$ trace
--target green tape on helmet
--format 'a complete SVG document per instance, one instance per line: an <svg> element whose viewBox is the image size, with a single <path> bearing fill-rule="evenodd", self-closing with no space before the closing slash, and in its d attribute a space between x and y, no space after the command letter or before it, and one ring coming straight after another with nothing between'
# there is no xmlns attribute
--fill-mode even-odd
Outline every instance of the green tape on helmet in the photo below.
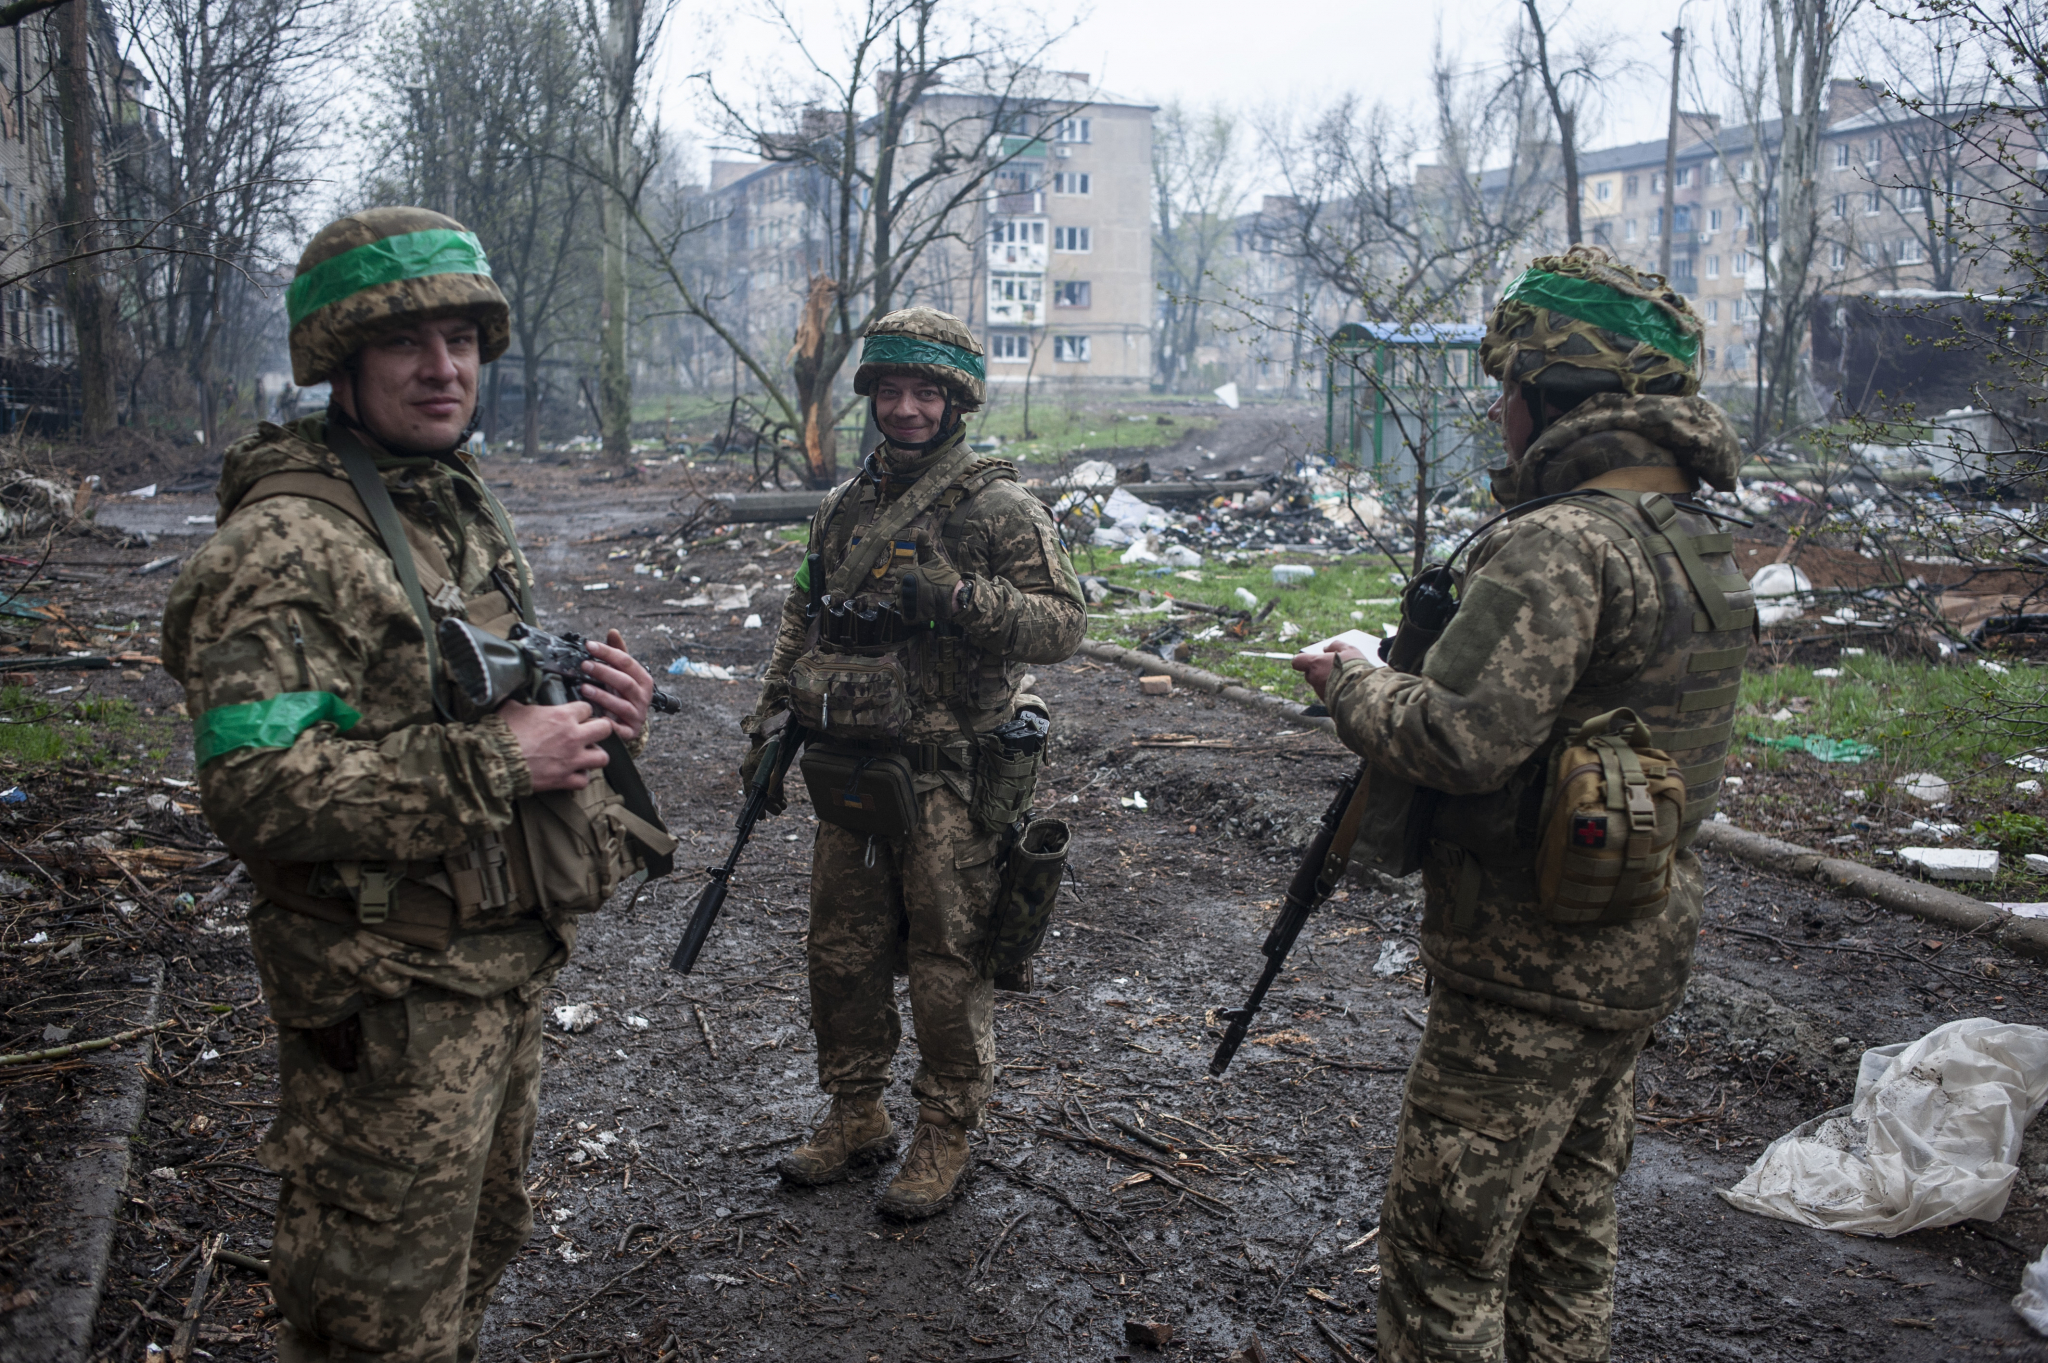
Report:
<svg viewBox="0 0 2048 1363"><path fill-rule="evenodd" d="M865 337L860 364L928 364L956 369L977 380L986 379L985 368L982 358L963 348L942 342L897 334L882 334Z"/></svg>
<svg viewBox="0 0 2048 1363"><path fill-rule="evenodd" d="M1691 367L1697 362L1699 338L1683 333L1664 310L1648 299L1630 297L1596 281L1543 271L1530 267L1509 285L1500 300L1549 309L1642 343Z"/></svg>
<svg viewBox="0 0 2048 1363"><path fill-rule="evenodd" d="M431 229L391 236L361 245L333 257L295 277L286 297L289 322L294 326L309 315L364 290L380 285L440 274L466 274L490 277L492 272L479 239L471 232L442 229Z"/></svg>

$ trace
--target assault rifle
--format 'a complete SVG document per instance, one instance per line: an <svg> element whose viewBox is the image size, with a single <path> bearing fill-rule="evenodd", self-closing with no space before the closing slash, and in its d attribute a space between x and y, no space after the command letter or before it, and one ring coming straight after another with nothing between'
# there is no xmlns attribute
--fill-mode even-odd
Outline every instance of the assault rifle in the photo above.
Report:
<svg viewBox="0 0 2048 1363"><path fill-rule="evenodd" d="M723 864L706 869L710 879L699 896L689 923L670 963L672 969L689 974L720 912L727 893L729 881L759 819L764 815L772 792L783 779L807 732L792 719L766 741L746 802L737 820L737 836Z"/></svg>
<svg viewBox="0 0 2048 1363"><path fill-rule="evenodd" d="M448 616L438 627L439 644L453 678L471 703L481 710L494 710L510 699L538 705L561 705L575 698L577 686L598 684L582 670L584 663L595 660L583 636L574 633L552 634L520 622L513 625L505 639L492 635L461 619ZM680 713L681 704L670 692L655 688L650 708L665 714Z"/></svg>
<svg viewBox="0 0 2048 1363"><path fill-rule="evenodd" d="M1244 1007L1222 1013L1229 1026L1209 1065L1210 1074L1221 1077L1245 1039L1250 1026L1311 914L1329 897L1343 873L1359 831L1369 782L1367 765L1363 765L1342 780L1288 888L1280 914L1260 950L1268 960Z"/></svg>

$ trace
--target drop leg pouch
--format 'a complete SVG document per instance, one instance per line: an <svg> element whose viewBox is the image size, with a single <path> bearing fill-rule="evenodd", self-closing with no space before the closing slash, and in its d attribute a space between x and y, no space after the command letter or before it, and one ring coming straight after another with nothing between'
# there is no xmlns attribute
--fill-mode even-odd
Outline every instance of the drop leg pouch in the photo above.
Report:
<svg viewBox="0 0 2048 1363"><path fill-rule="evenodd" d="M1029 819L1022 834L1008 853L991 923L989 955L985 969L1002 988L1031 988L1029 964L1049 929L1071 842L1069 826L1057 818Z"/></svg>

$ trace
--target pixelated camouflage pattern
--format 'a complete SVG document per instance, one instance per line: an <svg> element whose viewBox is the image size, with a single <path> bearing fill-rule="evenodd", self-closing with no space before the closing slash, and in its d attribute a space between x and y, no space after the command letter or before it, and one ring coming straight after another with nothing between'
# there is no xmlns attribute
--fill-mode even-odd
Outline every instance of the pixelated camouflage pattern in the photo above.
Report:
<svg viewBox="0 0 2048 1363"><path fill-rule="evenodd" d="M510 340L509 306L497 284L488 275L439 274L371 286L307 315L291 328L289 340L295 383L303 387L327 381L368 341L396 326L455 316L471 317L478 323L481 363L489 364L504 355ZM387 237L434 229L466 231L459 222L440 213L413 207L370 208L335 220L315 235L298 261L297 275L349 250Z"/></svg>
<svg viewBox="0 0 2048 1363"><path fill-rule="evenodd" d="M1689 852L1679 855L1671 901L1663 914L1632 923L1594 928L1551 925L1536 908L1533 838L1550 745L1575 721L1625 704L1658 730L1670 727L1676 692L1660 681L1675 635L1666 634L1667 590L1687 609L1692 599L1614 521L1574 501L1547 505L1502 525L1476 545L1463 581L1460 611L1414 675L1347 661L1332 680L1327 697L1341 741L1385 771L1450 797L1437 808L1424 867L1427 896L1420 938L1423 960L1438 978L1465 992L1552 1014L1577 1025L1623 1029L1647 1026L1675 1007L1689 978L1701 905L1699 863ZM1665 466L1700 467L1719 457L1719 448L1682 445L1662 451ZM1574 442L1555 456L1578 476L1593 477L1609 468ZM1690 399L1632 399L1601 406L1625 421L1649 403L1686 404ZM1690 715L1685 722L1705 726L1725 716L1727 710ZM1597 449L1618 447L1589 428L1580 433ZM1651 458L1643 442L1627 445L1630 459ZM1687 516L1686 528L1706 528L1705 519ZM1733 573L1724 554L1711 566ZM1701 647L1726 642L1702 635Z"/></svg>
<svg viewBox="0 0 2048 1363"><path fill-rule="evenodd" d="M1516 462L1489 471L1494 498L1508 508L1538 496L1571 490L1602 473L1626 467L1676 467L1717 490L1733 491L1742 461L1741 441L1726 413L1714 402L1695 396L1595 394L1551 423Z"/></svg>
<svg viewBox="0 0 2048 1363"><path fill-rule="evenodd" d="M358 1069L345 1074L325 1061L304 1030L279 1026L280 1110L258 1149L258 1158L282 1178L268 1280L286 1322L278 1336L279 1363L327 1363L336 1358L376 1358L387 1363L456 1363L477 1358L477 1335L493 1287L533 1230L532 1208L523 1183L537 1116L543 994L552 970L484 999L424 985L362 1007Z"/></svg>
<svg viewBox="0 0 2048 1363"><path fill-rule="evenodd" d="M525 761L508 727L495 715L467 724L441 723L431 703L424 636L388 556L374 536L343 511L306 497L271 497L232 515L187 563L171 591L165 614L163 658L167 671L185 687L189 714L297 691L331 691L363 715L345 738L330 724L315 725L290 748L243 748L211 761L198 773L202 804L212 828L239 854L282 862L432 858L456 850L481 831L507 827L517 799L531 792ZM446 556L462 599L491 594L493 568L516 582L516 560L476 493L439 460L379 458L379 467L402 517L429 533ZM311 416L285 428L266 424L227 451L219 494L224 509L267 473L298 470L342 475L338 459L321 443L325 419ZM437 618L463 603L444 598L428 604Z"/></svg>
<svg viewBox="0 0 2048 1363"><path fill-rule="evenodd" d="M1504 1358L1564 1363L1606 1363L1618 1242L1614 1189L1629 1161L1633 1140L1634 1066L1648 1031L1595 1031L1438 986L1406 1087L1394 1156L1381 1209L1376 1345L1383 1363L1496 1363Z"/></svg>
<svg viewBox="0 0 2048 1363"><path fill-rule="evenodd" d="M863 336L901 335L953 345L985 359L986 350L960 318L932 307L916 306L888 313L869 327ZM986 402L985 381L950 366L918 363L863 363L856 368L853 385L856 395L871 397L875 381L888 374L907 374L929 378L952 391L955 411L963 413L979 410Z"/></svg>
<svg viewBox="0 0 2048 1363"><path fill-rule="evenodd" d="M1588 369L1615 374L1627 394L1644 394L1653 383L1659 393L1682 396L1697 394L1700 383L1696 368L1637 339L1526 301L1504 299L1495 306L1480 346L1481 363L1490 377L1538 385L1552 368ZM1705 328L1684 297L1668 287L1663 277L1613 260L1603 248L1580 245L1563 256L1537 257L1529 268L1599 283L1621 295L1653 303L1679 332L1698 339Z"/></svg>
<svg viewBox="0 0 2048 1363"><path fill-rule="evenodd" d="M991 1090L995 1060L992 981L980 970L997 882L1001 835L981 832L960 795L942 786L919 795L923 820L907 839L874 841L874 866L867 866L869 839L821 821L813 847L807 957L820 1086L835 1096L877 1097L886 1086L902 1032L893 979L906 972L920 1061L912 1086L919 1103L963 1127L975 1127Z"/></svg>
<svg viewBox="0 0 2048 1363"><path fill-rule="evenodd" d="M945 519L960 532L942 541L946 558L974 584L972 605L954 618L997 681L984 687L979 708L966 710L962 717L979 733L1011 719L1016 695L1028 665L1061 662L1073 654L1086 630L1085 605L1077 575L1042 502L1014 481L1004 478L987 483ZM812 523L808 550L818 552L826 574L842 560L852 537L876 516L879 507L908 489L911 484L895 479L882 491L863 477L828 494ZM770 715L786 709L788 670L807 646L807 594L793 586L783 604L777 636L758 703L746 726L751 733ZM905 736L912 741L961 739L960 719L952 709L920 699ZM963 435L937 449L913 456L884 445L879 456L895 473L913 475L945 458ZM886 577L870 589L877 598L893 599L897 577ZM829 526L825 514L837 507Z"/></svg>

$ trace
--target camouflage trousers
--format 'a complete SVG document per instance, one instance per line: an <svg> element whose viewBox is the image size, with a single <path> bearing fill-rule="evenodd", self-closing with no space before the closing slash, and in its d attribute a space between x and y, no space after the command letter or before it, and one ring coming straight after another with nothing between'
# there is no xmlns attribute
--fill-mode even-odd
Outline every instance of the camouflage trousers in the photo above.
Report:
<svg viewBox="0 0 2048 1363"><path fill-rule="evenodd" d="M1649 1031L1599 1031L1439 986L1434 990L1426 1030L1408 1077L1396 1150L1382 1209L1377 1331L1382 1363L1518 1361L1590 1363L1608 1358L1617 1244L1614 1189L1629 1160L1633 1140L1634 1065Z"/></svg>
<svg viewBox="0 0 2048 1363"><path fill-rule="evenodd" d="M923 820L907 839L888 841L870 839L821 821L813 851L807 960L821 1088L836 1096L878 1096L886 1086L902 1032L893 978L906 972L920 1062L912 1087L919 1102L963 1126L976 1126L993 1084L993 983L980 969L997 881L1001 835L983 833L972 823L966 803L944 786L919 795Z"/></svg>
<svg viewBox="0 0 2048 1363"><path fill-rule="evenodd" d="M532 1209L522 1181L534 1137L540 1068L541 990L537 982L484 1000L418 984L396 999L372 1001L361 1011L356 1071L346 1074L321 1056L311 1032L280 1026L281 1110L259 1149L262 1161L282 1177L269 1279L287 1327L279 1335L279 1363L470 1363L489 1294L532 1229Z"/></svg>

